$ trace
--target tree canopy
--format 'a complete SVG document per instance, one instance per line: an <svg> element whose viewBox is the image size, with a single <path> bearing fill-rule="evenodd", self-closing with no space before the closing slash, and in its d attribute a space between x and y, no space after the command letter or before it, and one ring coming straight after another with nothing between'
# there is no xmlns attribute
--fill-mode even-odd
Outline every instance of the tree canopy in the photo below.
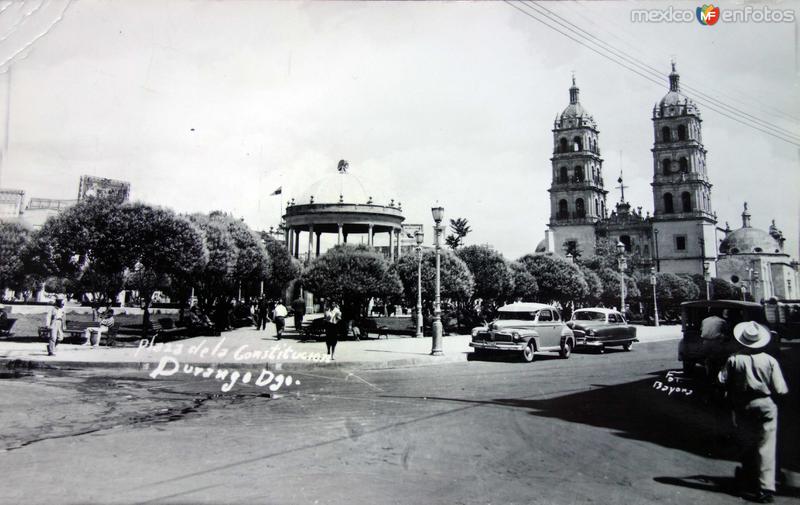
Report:
<svg viewBox="0 0 800 505"><path fill-rule="evenodd" d="M0 222L0 294L2 294L6 288L17 288L21 286L25 277L24 260L24 252L30 238L30 233L28 229L16 223L10 223Z"/></svg>
<svg viewBox="0 0 800 505"><path fill-rule="evenodd" d="M589 292L589 287L579 266L558 256L539 254L529 254L522 257L519 261L536 281L539 289L539 299L543 301L556 301L564 305L571 301L577 301L585 299Z"/></svg>
<svg viewBox="0 0 800 505"><path fill-rule="evenodd" d="M360 315L371 297L389 299L399 297L402 293L402 286L397 274L384 257L367 246L342 244L336 246L312 261L301 277L304 286L317 296L342 303L344 317L354 318Z"/></svg>
<svg viewBox="0 0 800 505"><path fill-rule="evenodd" d="M450 251L441 250L440 266L441 298L446 299L465 301L471 297L474 289L474 280L472 274L464 261ZM402 282L404 295L407 303L411 306L416 305L417 295L417 255L404 255L396 264L397 271ZM435 251L431 249L422 250L421 270L422 278L422 297L425 304L433 302L435 295Z"/></svg>
<svg viewBox="0 0 800 505"><path fill-rule="evenodd" d="M472 230L466 218L457 218L455 219L450 219L450 228L452 233L446 237L445 244L453 250L456 250L459 246L463 245L463 240Z"/></svg>

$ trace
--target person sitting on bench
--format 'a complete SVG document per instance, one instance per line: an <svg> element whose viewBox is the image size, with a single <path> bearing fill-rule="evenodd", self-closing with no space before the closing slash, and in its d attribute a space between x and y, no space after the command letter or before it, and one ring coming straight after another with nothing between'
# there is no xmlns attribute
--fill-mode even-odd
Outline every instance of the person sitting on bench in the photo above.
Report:
<svg viewBox="0 0 800 505"><path fill-rule="evenodd" d="M85 330L85 334L84 336L85 340L83 345L91 345L93 347L98 347L101 339L101 335L108 332L109 328L115 325L113 309L108 308L100 314L99 326L95 327L89 327Z"/></svg>

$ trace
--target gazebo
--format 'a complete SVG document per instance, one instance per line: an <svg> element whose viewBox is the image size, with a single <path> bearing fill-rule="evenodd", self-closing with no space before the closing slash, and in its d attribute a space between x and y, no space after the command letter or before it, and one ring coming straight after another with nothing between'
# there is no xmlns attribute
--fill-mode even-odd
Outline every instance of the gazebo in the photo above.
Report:
<svg viewBox="0 0 800 505"><path fill-rule="evenodd" d="M306 249L308 259L320 255L320 240L323 233L337 234L337 244L347 243L349 236L355 234L366 235L368 245L375 246L375 234L388 233L389 257L392 261L400 256L400 235L404 219L400 202L393 199L378 204L359 178L349 172L349 164L344 160L340 160L337 171L311 184L296 202L294 198L288 204L284 215L286 244L289 252L294 258L300 258L302 249ZM300 238L304 232L306 237Z"/></svg>

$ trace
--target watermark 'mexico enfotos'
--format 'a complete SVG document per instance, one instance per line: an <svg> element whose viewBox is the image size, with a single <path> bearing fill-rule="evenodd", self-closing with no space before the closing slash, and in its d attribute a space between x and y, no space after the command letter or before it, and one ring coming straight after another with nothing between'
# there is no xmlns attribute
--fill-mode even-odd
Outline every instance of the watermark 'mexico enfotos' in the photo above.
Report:
<svg viewBox="0 0 800 505"><path fill-rule="evenodd" d="M712 4L705 4L694 9L678 8L671 6L665 8L645 9L631 9L631 22L636 23L691 23L696 21L702 26L714 26L717 22L730 23L793 23L796 17L793 9L776 9L765 6L750 6L723 9Z"/></svg>

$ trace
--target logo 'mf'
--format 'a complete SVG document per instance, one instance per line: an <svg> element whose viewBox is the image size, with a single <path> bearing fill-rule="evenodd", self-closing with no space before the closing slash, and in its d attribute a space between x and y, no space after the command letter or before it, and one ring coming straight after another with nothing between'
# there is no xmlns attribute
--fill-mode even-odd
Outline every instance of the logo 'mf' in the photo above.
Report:
<svg viewBox="0 0 800 505"><path fill-rule="evenodd" d="M720 17L720 11L719 7L715 7L711 4L707 5L705 4L701 7L696 7L696 16L699 23L703 25L713 25L717 23Z"/></svg>

